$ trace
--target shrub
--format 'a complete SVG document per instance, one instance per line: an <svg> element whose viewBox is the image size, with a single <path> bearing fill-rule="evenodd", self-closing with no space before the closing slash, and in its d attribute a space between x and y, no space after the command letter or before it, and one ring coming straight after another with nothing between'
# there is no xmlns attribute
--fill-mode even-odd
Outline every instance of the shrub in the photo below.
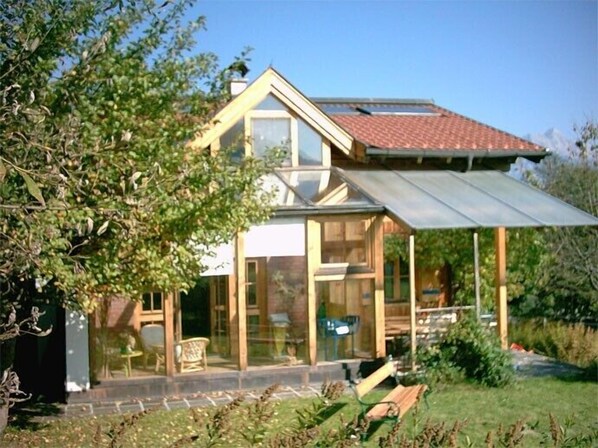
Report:
<svg viewBox="0 0 598 448"><path fill-rule="evenodd" d="M470 379L490 387L499 387L507 385L513 381L514 375L510 354L501 349L498 337L486 329L473 318L468 316L450 326L447 332L437 346L425 351L420 359L430 378L436 376L440 379L450 380L458 378L457 372L461 372L465 378Z"/></svg>
<svg viewBox="0 0 598 448"><path fill-rule="evenodd" d="M511 340L529 350L566 362L573 364L585 369L595 367L598 360L598 336L594 330L581 323L575 324L569 324L561 322L540 320L525 320L511 325L510 330Z"/></svg>

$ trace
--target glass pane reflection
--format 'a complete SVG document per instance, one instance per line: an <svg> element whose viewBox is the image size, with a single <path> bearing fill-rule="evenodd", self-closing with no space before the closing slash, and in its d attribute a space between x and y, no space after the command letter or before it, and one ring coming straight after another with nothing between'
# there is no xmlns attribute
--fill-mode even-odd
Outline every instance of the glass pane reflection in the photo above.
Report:
<svg viewBox="0 0 598 448"><path fill-rule="evenodd" d="M325 206L331 206L345 204L358 204L369 205L371 202L354 188L342 179L336 172L329 170L294 170L278 172L303 198L312 202L316 205Z"/></svg>

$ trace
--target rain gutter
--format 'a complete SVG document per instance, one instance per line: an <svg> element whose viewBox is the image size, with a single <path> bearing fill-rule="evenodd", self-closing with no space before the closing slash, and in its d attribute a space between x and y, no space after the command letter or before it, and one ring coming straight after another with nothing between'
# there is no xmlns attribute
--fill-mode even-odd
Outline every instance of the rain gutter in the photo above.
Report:
<svg viewBox="0 0 598 448"><path fill-rule="evenodd" d="M388 148L366 147L366 155L373 156L383 156L387 158L412 158L416 157L431 158L472 158L494 158L517 157L524 157L531 160L539 160L551 154L550 150L546 148L542 151L509 150L499 149L465 149L457 150L435 149L415 149L393 148Z"/></svg>

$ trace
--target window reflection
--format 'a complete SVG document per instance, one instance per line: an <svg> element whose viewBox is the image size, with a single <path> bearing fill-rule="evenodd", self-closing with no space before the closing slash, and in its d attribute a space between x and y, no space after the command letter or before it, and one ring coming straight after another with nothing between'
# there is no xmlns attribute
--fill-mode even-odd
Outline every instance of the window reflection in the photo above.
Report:
<svg viewBox="0 0 598 448"><path fill-rule="evenodd" d="M294 171L281 171L280 175L288 182L290 186L297 190L301 196L317 205L325 205L358 204L369 205L370 201L341 178L337 173L330 170L296 170Z"/></svg>

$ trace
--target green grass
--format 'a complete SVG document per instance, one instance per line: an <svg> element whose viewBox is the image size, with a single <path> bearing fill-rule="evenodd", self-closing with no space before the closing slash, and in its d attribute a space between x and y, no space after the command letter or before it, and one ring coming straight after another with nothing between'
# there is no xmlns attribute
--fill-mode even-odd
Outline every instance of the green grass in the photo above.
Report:
<svg viewBox="0 0 598 448"><path fill-rule="evenodd" d="M550 434L548 413L553 413L561 424L573 417L576 421L569 433L588 433L598 430L598 383L545 378L520 380L515 385L502 389L492 389L466 384L447 387L434 391L428 396L429 409L422 403L416 411L412 410L404 420L401 431L408 435L412 434L416 425L420 430L428 419L435 423L444 422L450 426L457 420L467 420L467 424L461 432L459 446L466 446L466 436L476 447L483 447L486 434L502 425L506 428L521 419L526 423L524 443L519 446L530 447L540 446L541 441ZM0 446L15 447L80 447L93 446L93 438L99 424L105 430L109 430L110 424L122 420L118 415L92 418L64 419L22 428L9 426L0 441ZM146 416L130 428L122 442L122 446L152 447L166 447L181 437L203 431L194 421L190 412L186 411L156 411ZM296 410L310 406L314 399L294 399L272 402L276 414L266 422L266 439L273 434L288 430L295 425ZM322 431L338 428L341 423L351 420L359 410L352 395L345 395L338 401L343 407L321 426ZM240 431L246 434L251 430L247 417L242 415L242 411L236 410L232 415L232 426L237 429L230 432L230 437L224 446L241 446ZM215 409L199 409L201 425L210 421ZM366 446L377 446L376 439L389 431L391 425L383 425ZM380 396L385 392L381 390L373 393ZM105 437L103 446L108 446Z"/></svg>

